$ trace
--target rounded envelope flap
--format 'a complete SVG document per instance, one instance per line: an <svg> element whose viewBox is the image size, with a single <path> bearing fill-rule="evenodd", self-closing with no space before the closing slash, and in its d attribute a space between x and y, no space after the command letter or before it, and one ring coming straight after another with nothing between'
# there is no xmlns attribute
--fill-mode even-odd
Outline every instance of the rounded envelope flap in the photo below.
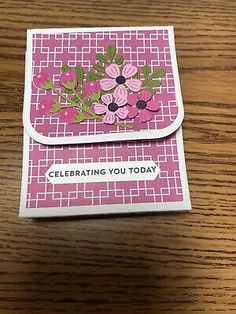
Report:
<svg viewBox="0 0 236 314"><path fill-rule="evenodd" d="M184 113L179 81L174 42L173 27L145 27L130 28L71 29L33 30L28 31L26 62L25 95L23 119L28 134L37 141L47 145L83 143L161 138L171 134L181 125Z"/></svg>

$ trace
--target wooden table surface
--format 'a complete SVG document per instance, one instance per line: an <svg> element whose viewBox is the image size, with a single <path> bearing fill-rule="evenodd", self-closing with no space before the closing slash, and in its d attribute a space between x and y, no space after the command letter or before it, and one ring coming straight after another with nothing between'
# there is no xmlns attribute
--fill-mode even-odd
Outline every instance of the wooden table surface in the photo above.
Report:
<svg viewBox="0 0 236 314"><path fill-rule="evenodd" d="M168 313L236 313L236 209L235 205L236 135L236 87L236 1L200 0L196 1L178 0L101 1L63 0L18 1L2 0L0 4L0 210L0 314L15 313L19 314L30 313ZM187 167L193 209L191 213L146 215L134 216L64 220L47 220L43 221L19 220L18 216L21 176L22 148L22 108L24 84L24 57L27 28L110 26L129 26L133 25L174 25L175 29L178 63L185 107L184 136Z"/></svg>

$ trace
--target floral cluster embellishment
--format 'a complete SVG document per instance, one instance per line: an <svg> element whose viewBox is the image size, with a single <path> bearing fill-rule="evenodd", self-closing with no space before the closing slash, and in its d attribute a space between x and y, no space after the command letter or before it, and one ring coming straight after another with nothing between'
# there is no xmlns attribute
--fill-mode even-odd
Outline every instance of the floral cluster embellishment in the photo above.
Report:
<svg viewBox="0 0 236 314"><path fill-rule="evenodd" d="M135 119L139 119L142 123L146 123L152 120L154 113L160 109L159 103L153 98L161 84L161 79L165 74L165 69L153 69L147 64L142 69L130 63L126 63L123 56L118 54L116 46L107 46L105 54L99 53L96 56L96 60L92 70L86 73L83 68L79 66L73 69L66 64L62 66L59 78L60 87L56 87L57 83L53 79L51 74L47 71L43 71L34 76L34 83L37 87L47 91L51 91L51 95L42 100L38 106L38 110L41 115L54 115L60 113L60 118L67 123L80 123L87 120L98 120L105 124L110 125L114 124L120 127L133 128L134 124L127 121L132 119L135 123ZM56 93L57 99L52 98Z"/></svg>

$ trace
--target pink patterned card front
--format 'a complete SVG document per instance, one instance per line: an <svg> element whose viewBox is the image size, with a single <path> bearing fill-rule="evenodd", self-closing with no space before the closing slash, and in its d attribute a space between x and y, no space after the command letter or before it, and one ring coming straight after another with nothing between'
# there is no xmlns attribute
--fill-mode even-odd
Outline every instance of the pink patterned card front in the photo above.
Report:
<svg viewBox="0 0 236 314"><path fill-rule="evenodd" d="M81 143L123 140L160 138L172 133L181 125L183 118L183 107L179 84L174 45L173 29L169 27L142 29L138 28L122 29L98 29L43 31L28 31L28 47L27 51L29 62L28 75L26 82L28 95L24 113L25 126L32 137L45 144L63 144L65 139L71 143Z"/></svg>
<svg viewBox="0 0 236 314"><path fill-rule="evenodd" d="M166 211L173 210L191 210L185 164L181 125L183 118L183 107L175 52L173 27L102 28L98 29L61 29L29 30L27 42L24 111L23 115L24 127L24 149L20 217L38 217L82 215L112 213Z"/></svg>

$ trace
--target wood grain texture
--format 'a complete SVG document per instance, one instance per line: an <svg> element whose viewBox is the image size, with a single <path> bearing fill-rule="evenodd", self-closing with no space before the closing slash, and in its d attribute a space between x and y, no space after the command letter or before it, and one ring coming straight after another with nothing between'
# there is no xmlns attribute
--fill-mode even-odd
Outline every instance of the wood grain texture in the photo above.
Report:
<svg viewBox="0 0 236 314"><path fill-rule="evenodd" d="M236 88L236 1L202 0L197 1L179 0L140 0L134 1L58 0L22 1L5 0L0 2L0 204L0 314L91 313L236 313L236 197L235 193L236 151ZM24 57L27 28L110 26L126 26L130 25L174 25L180 76L185 107L184 136L187 166L193 209L191 213L165 214L67 220L18 220L22 154L22 109L24 82Z"/></svg>

